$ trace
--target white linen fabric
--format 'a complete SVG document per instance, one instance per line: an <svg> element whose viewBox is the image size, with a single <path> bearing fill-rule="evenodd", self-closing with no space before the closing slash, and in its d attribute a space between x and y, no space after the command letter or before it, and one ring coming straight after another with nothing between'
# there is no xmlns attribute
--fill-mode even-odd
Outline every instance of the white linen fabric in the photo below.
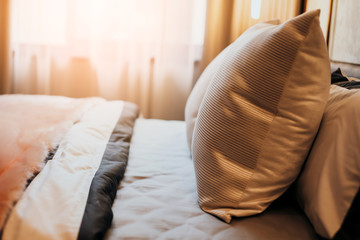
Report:
<svg viewBox="0 0 360 240"><path fill-rule="evenodd" d="M13 209L5 226L3 234L3 239L76 239L77 237L86 204L91 183L94 176L100 164L108 141L114 127L123 109L124 101L111 101L109 102L102 102L98 104L83 115L79 122L72 126L63 139L53 159L48 162L40 173L31 183L24 193L22 197Z"/></svg>
<svg viewBox="0 0 360 240"><path fill-rule="evenodd" d="M272 208L257 216L233 220L231 224L226 224L215 217L204 212L200 208L197 201L196 184L193 164L187 144L185 122L179 121L169 121L150 119L137 119L135 126L130 151L128 164L124 178L121 183L113 207L114 217L112 226L104 239L200 239L245 239L249 240L268 239L317 239L313 229L299 208L294 207L286 201L278 204L274 204Z"/></svg>
<svg viewBox="0 0 360 240"><path fill-rule="evenodd" d="M325 238L333 238L341 226L360 187L360 150L359 146L360 140L360 131L358 118L360 114L360 90L350 90L337 86L331 86L329 98L328 102L318 134L311 150L303 171L297 183L297 195L300 203L318 233Z"/></svg>
<svg viewBox="0 0 360 240"><path fill-rule="evenodd" d="M1 134L0 143L0 229L1 229L9 210L20 197L25 188L28 179L35 173L41 170L44 165L44 161L50 150L54 150L59 144L61 140L74 123L79 120L86 111L105 99L97 98L75 99L58 96L32 95L0 95L0 132Z"/></svg>

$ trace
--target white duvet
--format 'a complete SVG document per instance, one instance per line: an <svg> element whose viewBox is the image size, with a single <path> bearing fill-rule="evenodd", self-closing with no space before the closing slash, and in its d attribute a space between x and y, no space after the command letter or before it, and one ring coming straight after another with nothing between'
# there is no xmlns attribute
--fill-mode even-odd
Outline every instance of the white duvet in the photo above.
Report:
<svg viewBox="0 0 360 240"><path fill-rule="evenodd" d="M62 97L31 95L0 95L0 130L1 134L0 141L0 230L3 225L8 213L15 201L19 199L27 183L27 179L40 170L44 164L44 160L48 154L49 150L56 148L60 141L73 124L78 121L85 112L96 105L105 100L99 98L77 99Z"/></svg>

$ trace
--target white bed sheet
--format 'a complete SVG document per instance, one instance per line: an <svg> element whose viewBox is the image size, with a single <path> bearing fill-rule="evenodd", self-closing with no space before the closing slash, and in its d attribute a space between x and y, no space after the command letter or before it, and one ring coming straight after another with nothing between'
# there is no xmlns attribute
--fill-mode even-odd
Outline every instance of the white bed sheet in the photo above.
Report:
<svg viewBox="0 0 360 240"><path fill-rule="evenodd" d="M192 161L187 144L185 123L181 121L173 121L138 119L135 125L130 151L128 166L124 178L121 183L113 207L114 217L111 229L107 232L106 239L317 239L312 227L299 209L290 206L284 206L280 203L260 215L253 217L234 219L231 224L227 224L213 216L203 212L197 203L196 184Z"/></svg>

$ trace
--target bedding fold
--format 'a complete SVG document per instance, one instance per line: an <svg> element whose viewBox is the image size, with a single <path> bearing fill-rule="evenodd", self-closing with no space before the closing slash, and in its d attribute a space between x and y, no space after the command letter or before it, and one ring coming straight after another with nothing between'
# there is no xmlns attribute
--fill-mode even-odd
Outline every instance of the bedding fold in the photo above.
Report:
<svg viewBox="0 0 360 240"><path fill-rule="evenodd" d="M3 231L2 239L94 239L104 234L112 219L111 205L114 198L118 183L122 177L127 161L127 155L132 129L132 124L138 114L137 107L133 104L122 101L102 101L87 111L69 130L63 138L52 160L48 161L43 169L30 184L11 212ZM92 233L86 233L90 229Z"/></svg>
<svg viewBox="0 0 360 240"><path fill-rule="evenodd" d="M78 239L103 239L107 229L111 226L113 215L111 208L116 195L117 187L123 176L127 165L130 141L135 120L138 115L137 107L135 104L125 103L120 118L116 124L105 150L101 163L92 181L86 206L83 218L78 237Z"/></svg>
<svg viewBox="0 0 360 240"><path fill-rule="evenodd" d="M0 143L0 228L1 230L9 211L13 205L21 196L28 182L29 178L33 177L34 173L39 172L44 165L44 161L49 152L58 146L61 140L74 123L78 121L87 110L104 101L104 99L98 98L94 98L76 99L58 96L32 95L25 95L17 94L15 95L0 95L0 130L1 134Z"/></svg>

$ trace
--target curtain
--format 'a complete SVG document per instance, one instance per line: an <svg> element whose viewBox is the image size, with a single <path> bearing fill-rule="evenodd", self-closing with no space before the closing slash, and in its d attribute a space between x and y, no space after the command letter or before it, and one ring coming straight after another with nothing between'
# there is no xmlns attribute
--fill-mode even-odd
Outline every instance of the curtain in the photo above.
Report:
<svg viewBox="0 0 360 240"><path fill-rule="evenodd" d="M206 26L204 47L202 60L200 64L200 71L204 69L212 59L228 45L250 27L256 23L274 19L278 19L282 22L298 15L302 8L303 1L299 0L225 0L207 0ZM254 18L252 15L253 11L258 11L258 18ZM256 2L261 4L256 5Z"/></svg>
<svg viewBox="0 0 360 240"><path fill-rule="evenodd" d="M144 117L168 119L183 119L184 106L192 87L194 74L194 64L200 60L202 51L206 6L206 2L201 0L50 0L12 0L11 22L12 80L12 93L63 95L71 97L101 96L109 100L118 99L127 100L138 104Z"/></svg>
<svg viewBox="0 0 360 240"><path fill-rule="evenodd" d="M9 0L0 0L0 94L6 93L10 93L10 53L9 42L10 38L9 31L9 13L10 7Z"/></svg>

